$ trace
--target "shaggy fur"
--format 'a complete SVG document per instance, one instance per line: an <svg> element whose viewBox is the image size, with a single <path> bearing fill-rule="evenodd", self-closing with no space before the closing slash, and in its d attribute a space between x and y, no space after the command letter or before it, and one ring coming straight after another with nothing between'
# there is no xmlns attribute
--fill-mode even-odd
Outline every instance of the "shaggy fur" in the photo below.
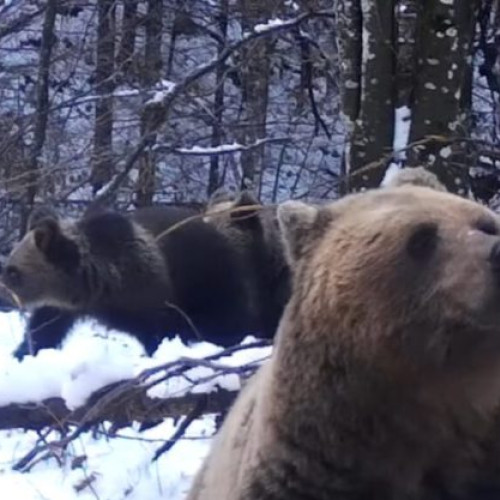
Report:
<svg viewBox="0 0 500 500"><path fill-rule="evenodd" d="M242 259L247 262L255 279L256 289L254 294L255 308L259 313L262 323L267 329L261 333L266 338L273 338L275 334L285 306L290 296L291 288L291 275L289 266L284 253L284 249L276 215L277 205L262 205L248 190L234 195L220 190L214 193L205 212L204 220L215 227L218 231L226 236L233 247L242 254Z"/></svg>
<svg viewBox="0 0 500 500"><path fill-rule="evenodd" d="M3 270L3 281L18 298L23 306L32 311L25 341L17 349L16 354L20 359L29 352L37 352L42 348L59 346L76 319L90 315L108 326L130 333L143 344L148 354L152 354L162 339L179 333L184 342L204 340L223 346L237 344L246 334L268 331L254 307L255 277L239 251L235 250L225 235L199 217L188 221L196 212L187 209L154 207L141 209L127 215L111 212L92 213L77 222L62 221L47 213L35 217L27 234L11 253ZM164 236L160 234L182 221L186 221Z"/></svg>
<svg viewBox="0 0 500 500"><path fill-rule="evenodd" d="M321 209L292 201L279 206L278 215L294 275L292 295L281 321L272 358L247 385L230 412L188 496L188 500L436 500L474 497L485 483L479 482L487 457L498 465L496 450L487 451L488 436L493 432L500 391L500 222L499 217L479 204L425 187L405 186L352 195Z"/></svg>
<svg viewBox="0 0 500 500"><path fill-rule="evenodd" d="M436 175L423 167L407 167L398 171L385 183L384 187L395 187L405 185L411 185L427 187L435 189L439 191L447 191L446 187L441 183Z"/></svg>

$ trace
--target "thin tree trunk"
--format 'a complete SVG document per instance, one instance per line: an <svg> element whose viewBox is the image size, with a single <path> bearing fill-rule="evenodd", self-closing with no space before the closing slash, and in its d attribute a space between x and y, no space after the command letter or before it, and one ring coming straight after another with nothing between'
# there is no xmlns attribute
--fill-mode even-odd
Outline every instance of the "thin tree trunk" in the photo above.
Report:
<svg viewBox="0 0 500 500"><path fill-rule="evenodd" d="M359 114L361 95L362 35L362 20L360 0L338 0L336 16L337 24L336 28L337 34L338 58L340 62L340 69L339 74L341 83L340 88L341 101L347 138L341 166L341 181L338 189L342 195L347 192L348 184L347 180L350 168L350 144L355 122Z"/></svg>
<svg viewBox="0 0 500 500"><path fill-rule="evenodd" d="M216 70L216 87L214 99L214 123L212 129L211 145L215 147L220 145L223 138L223 118L224 96L224 87L225 67L221 63ZM207 193L209 197L215 190L221 186L222 182L219 161L219 155L211 155L210 160L209 177ZM221 43L218 48L219 55L224 50L227 38L228 16L228 0L221 0L220 7L219 24L219 28L221 36Z"/></svg>
<svg viewBox="0 0 500 500"><path fill-rule="evenodd" d="M396 96L395 87L394 0L361 0L362 26L361 91L359 111L352 130L348 159L349 172L348 187L351 192L378 186L383 178L386 166L383 158L392 151L394 135L394 112ZM360 173L358 171L369 164L374 164Z"/></svg>
<svg viewBox="0 0 500 500"><path fill-rule="evenodd" d="M132 65L135 46L137 22L137 14L138 0L123 0L123 9L120 44L116 60L116 65L118 70L124 73L126 73Z"/></svg>
<svg viewBox="0 0 500 500"><path fill-rule="evenodd" d="M242 137L242 142L248 145L266 137L266 130L271 44L270 39L266 37L249 44L242 52L242 95L244 113ZM241 187L245 189L250 189L258 192L261 185L263 172L265 165L265 146L263 145L241 153L242 176ZM279 3L271 0L241 0L242 26L244 30L251 30L256 24L266 21L272 17Z"/></svg>
<svg viewBox="0 0 500 500"><path fill-rule="evenodd" d="M162 0L149 0L146 24L145 65L143 84L144 88L150 88L161 78L162 60L161 44L162 42L162 32L163 4ZM156 137L152 136L151 140L141 157L139 161L139 169L136 190L136 206L147 206L152 204L156 185L156 159L153 147L156 141ZM156 131L158 124L156 117L157 109L153 106L145 106L142 113L141 120L141 136L143 137L151 133Z"/></svg>
<svg viewBox="0 0 500 500"><path fill-rule="evenodd" d="M97 5L98 16L97 39L97 53L96 76L95 82L96 86L96 92L99 97L96 103L94 133L94 146L92 162L91 184L94 194L105 184L110 180L113 174L112 142L113 122L113 99L112 95L114 88L114 63L115 41L115 0L98 0Z"/></svg>
<svg viewBox="0 0 500 500"><path fill-rule="evenodd" d="M30 154L28 166L29 174L27 178L26 197L22 212L21 223L21 235L25 233L27 226L27 221L30 213L33 206L38 187L39 165L39 159L45 142L49 111L49 80L52 49L55 42L54 28L57 12L57 0L49 0L47 3L43 25L37 83L36 88L36 107L34 131L33 143Z"/></svg>
<svg viewBox="0 0 500 500"><path fill-rule="evenodd" d="M474 30L477 18L479 0L456 0L452 2L436 2L432 0L424 0L422 7L418 44L418 61L412 109L412 120L409 139L410 144L427 139L426 143L411 148L408 160L409 166L425 164L436 173L449 190L463 194L468 191L468 169L465 150L465 143L459 139L468 135L467 115L461 106L469 99L461 100L468 75ZM437 135L440 140L433 140ZM449 144L443 143L448 140Z"/></svg>

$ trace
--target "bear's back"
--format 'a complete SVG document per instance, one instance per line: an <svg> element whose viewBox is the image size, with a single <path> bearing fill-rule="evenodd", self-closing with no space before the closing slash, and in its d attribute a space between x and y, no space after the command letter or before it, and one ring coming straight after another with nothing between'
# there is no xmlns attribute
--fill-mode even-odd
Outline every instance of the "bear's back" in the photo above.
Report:
<svg viewBox="0 0 500 500"><path fill-rule="evenodd" d="M257 333L258 323L258 313L252 291L255 290L254 275L242 252L224 234L211 224L203 221L197 210L188 208L170 207L148 207L136 211L130 214L131 219L147 230L154 236L167 264L172 287L175 292L175 302L182 306L184 313L204 326L203 330L209 335L220 333L220 339L229 345L240 338L243 333Z"/></svg>

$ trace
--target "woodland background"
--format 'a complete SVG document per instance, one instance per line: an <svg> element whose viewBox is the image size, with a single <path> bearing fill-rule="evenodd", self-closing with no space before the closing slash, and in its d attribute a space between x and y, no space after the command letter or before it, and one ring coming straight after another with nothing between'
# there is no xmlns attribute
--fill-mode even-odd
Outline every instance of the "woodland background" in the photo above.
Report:
<svg viewBox="0 0 500 500"><path fill-rule="evenodd" d="M348 191L379 185L388 165L427 165L452 189L492 204L500 187L499 166L500 10L496 0L6 0L0 3L0 254L5 254L24 231L28 215L36 203L53 202L63 215L79 216L89 204L101 203L125 209L156 203L203 204L213 191L223 185L231 189L250 188L266 203L292 198L316 201L335 198Z"/></svg>
<svg viewBox="0 0 500 500"><path fill-rule="evenodd" d="M79 216L89 207L101 205L127 210L150 204L189 204L201 207L218 187L252 190L265 204L293 198L319 202L378 185L390 169L423 165L435 172L448 189L500 209L500 57L500 0L0 0L0 260L25 231L29 215L36 204L51 203L65 216ZM165 342L153 358L144 358L139 345L117 332L103 332L99 325L83 324L62 350L47 350L20 363L10 355L23 333L24 320L17 311L0 315L0 488L24 499L182 500L224 413L245 380L269 354L268 346L245 344L227 352L202 344L188 349L177 341Z"/></svg>

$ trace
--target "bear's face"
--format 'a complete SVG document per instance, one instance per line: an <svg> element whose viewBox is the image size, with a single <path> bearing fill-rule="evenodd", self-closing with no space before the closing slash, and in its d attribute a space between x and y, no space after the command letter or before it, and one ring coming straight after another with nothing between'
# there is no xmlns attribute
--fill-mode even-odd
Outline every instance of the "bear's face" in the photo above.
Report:
<svg viewBox="0 0 500 500"><path fill-rule="evenodd" d="M287 251L295 276L295 303L303 312L300 316L309 322L301 327L306 331L320 325L338 342L348 343L353 349L364 349L370 359L376 359L372 351L379 351L378 360L396 359L422 367L459 367L489 355L500 356L500 221L497 215L480 205L453 195L422 187L402 186L352 195L321 209L296 202L287 202L279 207L278 215Z"/></svg>
<svg viewBox="0 0 500 500"><path fill-rule="evenodd" d="M51 306L70 308L79 299L74 295L81 287L77 286L77 275L81 257L79 248L75 240L66 234L67 230L57 219L51 216L47 216L31 221L29 230L22 240L18 243L6 260L2 273L2 281L21 306L30 309L46 305Z"/></svg>

